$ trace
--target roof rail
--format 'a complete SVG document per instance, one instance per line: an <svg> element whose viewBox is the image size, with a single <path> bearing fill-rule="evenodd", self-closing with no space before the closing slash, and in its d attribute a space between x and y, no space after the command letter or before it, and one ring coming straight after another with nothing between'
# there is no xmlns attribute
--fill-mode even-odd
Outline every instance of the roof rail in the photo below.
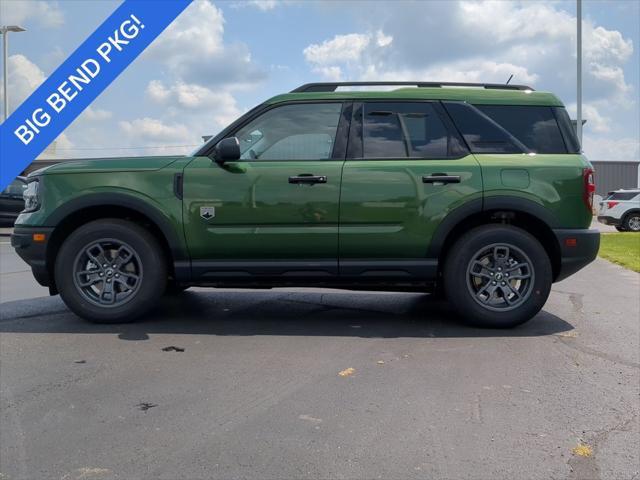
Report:
<svg viewBox="0 0 640 480"><path fill-rule="evenodd" d="M382 81L376 82L362 81L360 82L327 82L311 83L305 84L291 91L291 93L314 92L334 92L338 87L347 86L405 86L428 87L434 88L443 87L481 87L487 89L520 90L528 90L533 91L534 89L525 85L497 84L491 83L474 83L452 82L415 82L393 81Z"/></svg>

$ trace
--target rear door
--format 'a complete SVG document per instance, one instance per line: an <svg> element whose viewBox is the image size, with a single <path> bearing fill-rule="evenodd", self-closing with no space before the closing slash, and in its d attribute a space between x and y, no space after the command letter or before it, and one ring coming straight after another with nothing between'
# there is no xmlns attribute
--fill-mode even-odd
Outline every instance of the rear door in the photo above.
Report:
<svg viewBox="0 0 640 480"><path fill-rule="evenodd" d="M354 106L354 111L347 157L343 171L340 208L340 273L345 276L369 277L382 276L432 276L438 263L428 257L428 251L434 232L451 211L471 200L482 198L482 180L478 163L467 151L439 102L364 102Z"/></svg>
<svg viewBox="0 0 640 480"><path fill-rule="evenodd" d="M276 106L262 112L229 135L238 137L241 147L241 159L220 166L206 157L196 158L184 171L184 205L185 233L195 277L237 276L261 274L285 275L305 272L310 275L337 274L338 230L338 217L341 171L344 160L347 124L338 131L344 103L338 102L295 103Z"/></svg>

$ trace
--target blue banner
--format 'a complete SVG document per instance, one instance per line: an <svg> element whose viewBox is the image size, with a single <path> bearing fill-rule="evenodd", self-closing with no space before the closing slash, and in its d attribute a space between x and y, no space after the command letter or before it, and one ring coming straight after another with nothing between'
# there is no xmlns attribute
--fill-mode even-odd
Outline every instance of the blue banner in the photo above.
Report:
<svg viewBox="0 0 640 480"><path fill-rule="evenodd" d="M193 0L125 0L103 24L51 75L42 84L0 127L0 191L4 188L62 133L72 122Z"/></svg>

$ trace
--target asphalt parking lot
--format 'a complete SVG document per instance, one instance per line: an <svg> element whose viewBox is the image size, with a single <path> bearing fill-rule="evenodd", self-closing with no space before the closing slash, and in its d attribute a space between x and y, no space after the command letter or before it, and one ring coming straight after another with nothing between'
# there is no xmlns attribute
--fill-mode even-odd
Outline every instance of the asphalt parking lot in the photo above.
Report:
<svg viewBox="0 0 640 480"><path fill-rule="evenodd" d="M640 275L600 260L555 287L544 311L527 324L513 330L478 330L459 325L444 305L420 294L353 292L309 289L260 291L198 290L164 300L147 320L131 325L103 326L87 324L68 312L58 297L46 297L11 250L6 238L0 238L1 281L0 360L0 479L104 479L305 478L632 479L640 476Z"/></svg>

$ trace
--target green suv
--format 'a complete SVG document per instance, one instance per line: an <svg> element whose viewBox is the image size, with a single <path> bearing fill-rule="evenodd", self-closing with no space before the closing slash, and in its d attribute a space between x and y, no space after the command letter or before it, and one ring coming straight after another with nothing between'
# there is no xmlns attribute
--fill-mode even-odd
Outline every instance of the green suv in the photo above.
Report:
<svg viewBox="0 0 640 480"><path fill-rule="evenodd" d="M557 96L518 85L385 82L309 83L253 108L189 156L79 160L56 165L30 174L25 195L25 211L18 217L11 244L30 265L37 280L63 299L77 315L96 322L112 323L132 320L152 308L163 294L192 286L264 288L292 286L431 292L445 296L462 319L479 326L511 327L531 319L546 303L552 283L566 278L595 259L599 245L599 232L588 229L592 219L593 169L582 154L569 117ZM386 86L371 92L371 85Z"/></svg>

